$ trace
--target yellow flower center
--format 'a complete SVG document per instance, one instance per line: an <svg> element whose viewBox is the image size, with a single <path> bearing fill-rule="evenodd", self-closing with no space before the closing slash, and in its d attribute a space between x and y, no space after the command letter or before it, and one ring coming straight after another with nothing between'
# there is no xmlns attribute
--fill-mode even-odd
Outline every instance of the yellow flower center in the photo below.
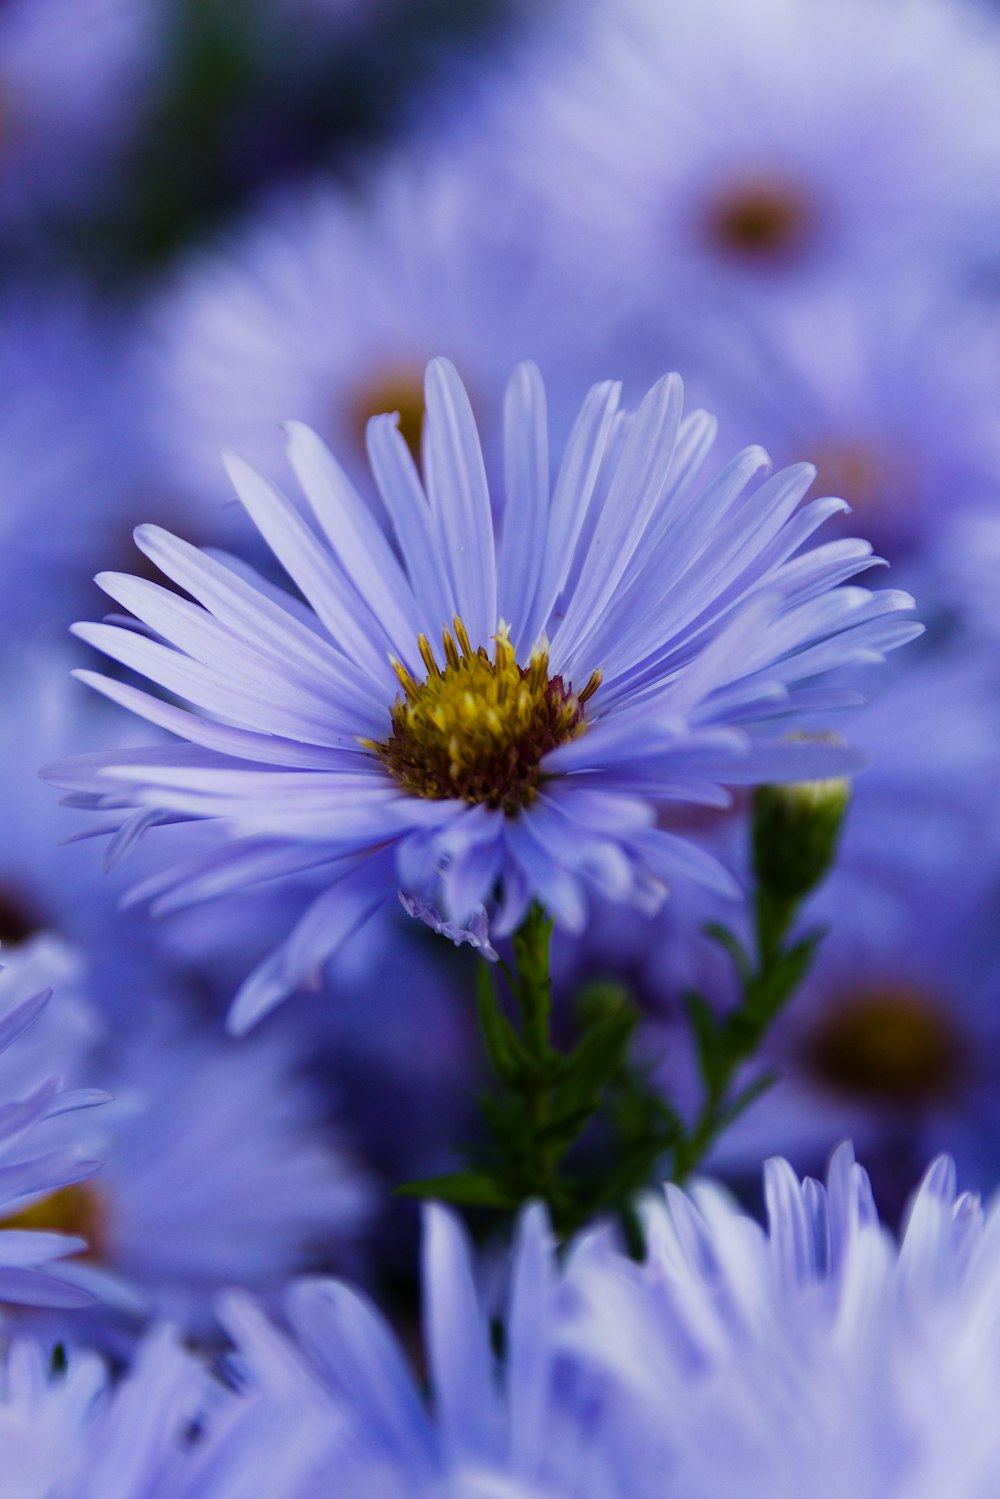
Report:
<svg viewBox="0 0 1000 1499"><path fill-rule="evenodd" d="M421 460L422 431L425 407L423 369L417 366L409 367L401 363L397 366L383 369L360 391L352 404L352 426L356 430L362 451L364 451L366 426L370 417L397 411L399 418L399 429L418 465Z"/></svg>
<svg viewBox="0 0 1000 1499"><path fill-rule="evenodd" d="M89 1247L86 1258L102 1259L106 1249L107 1225L105 1206L98 1191L87 1181L65 1187L0 1221L0 1228L56 1232L82 1237L87 1240Z"/></svg>
<svg viewBox="0 0 1000 1499"><path fill-rule="evenodd" d="M751 179L731 187L710 204L706 217L706 226L712 239L725 250L742 258L763 261L782 257L798 248L811 227L813 215L810 205L793 186L781 182Z"/></svg>
<svg viewBox="0 0 1000 1499"><path fill-rule="evenodd" d="M595 671L578 695L560 676L549 677L547 650L534 648L527 668L518 664L505 627L494 636L495 655L493 660L483 646L474 651L461 619L454 619L454 633L443 631L444 668L439 667L426 637L419 637L419 649L428 674L418 683L400 663L392 662L404 692L392 709L390 735L383 741L362 741L375 752L395 779L410 793L430 799L458 798L513 815L532 802L542 777L541 762L547 753L585 730L584 706L600 684L601 674Z"/></svg>
<svg viewBox="0 0 1000 1499"><path fill-rule="evenodd" d="M876 985L835 1003L810 1036L806 1049L806 1062L812 1074L835 1091L868 1101L915 1107L951 1096L961 1080L965 1061L963 1050L941 1007L918 990L900 986Z"/></svg>

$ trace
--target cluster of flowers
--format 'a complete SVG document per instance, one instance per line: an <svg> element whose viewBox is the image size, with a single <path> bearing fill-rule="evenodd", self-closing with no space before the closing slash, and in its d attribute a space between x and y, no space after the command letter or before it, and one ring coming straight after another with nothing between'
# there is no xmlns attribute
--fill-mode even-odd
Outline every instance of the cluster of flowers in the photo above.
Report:
<svg viewBox="0 0 1000 1499"><path fill-rule="evenodd" d="M1000 1037L996 1017L1000 732L996 571L1000 568L1000 20L983 0L557 0L534 15L498 3L478 42L443 57L441 8L390 1L10 0L0 13L1 572L0 1184L1 1488L40 1499L243 1499L344 1494L556 1499L567 1496L995 1495L1000 1473L990 1411L1000 1387L998 1214L971 1195L1000 1188ZM488 970L548 1000L548 975L517 970L541 913L552 920L555 1034L585 1039L565 1055L479 1001L488 1054L544 1141L565 1126L582 1176L600 1169L603 1143L573 1132L607 1083L677 1127L622 1224L552 1220L511 1173L458 1175L460 1144L486 1160L478 1103L488 1075L473 990ZM835 868L803 913L826 937L783 948L808 880L779 919L754 887L751 787L823 781L855 776ZM368 137L302 107L251 126L255 97L392 75L391 52L427 67ZM212 228L168 201L203 109L230 170ZM514 1247L472 1246L457 1213L392 1197L391 1187L436 1174L458 1204L517 1210ZM710 1089L740 984L755 1043L732 1053L740 1108ZM627 1002L635 1016L601 1074L585 1043ZM652 1186L686 1151L728 1185ZM571 1119L538 1115L538 1068ZM410 1372L416 1306L422 1307L426 1380ZM755 1201L763 1167L767 1230L729 1192Z"/></svg>

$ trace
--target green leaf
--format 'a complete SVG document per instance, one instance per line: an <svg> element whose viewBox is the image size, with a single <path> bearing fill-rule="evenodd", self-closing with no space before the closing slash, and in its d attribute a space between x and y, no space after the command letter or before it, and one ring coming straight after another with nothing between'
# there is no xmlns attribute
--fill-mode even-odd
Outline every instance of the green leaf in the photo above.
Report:
<svg viewBox="0 0 1000 1499"><path fill-rule="evenodd" d="M762 1020L769 1021L787 1004L804 980L813 962L822 933L814 933L796 944L780 956L760 979L748 996L748 1008Z"/></svg>
<svg viewBox="0 0 1000 1499"><path fill-rule="evenodd" d="M703 929L704 933L727 953L731 959L742 983L746 984L753 972L753 966L750 956L743 944L737 936L721 923L710 922Z"/></svg>
<svg viewBox="0 0 1000 1499"><path fill-rule="evenodd" d="M739 1118L752 1104L778 1081L778 1072L771 1071L762 1075L740 1092L719 1117L717 1123L717 1132L721 1133Z"/></svg>
<svg viewBox="0 0 1000 1499"><path fill-rule="evenodd" d="M637 1020L637 1011L623 1004L586 1032L573 1052L564 1060L560 1070L560 1081L553 1094L554 1107L561 1113L583 1107L589 1102L593 1111L598 1106L601 1090L622 1067L628 1043Z"/></svg>
<svg viewBox="0 0 1000 1499"><path fill-rule="evenodd" d="M708 1001L696 991L689 991L682 996L682 1003L693 1029L702 1078L707 1088L711 1091L724 1075L725 1066L724 1053L724 1039L720 1022Z"/></svg>
<svg viewBox="0 0 1000 1499"><path fill-rule="evenodd" d="M499 1009L492 975L488 965L484 962L479 965L477 976L477 1004L481 1031L490 1060L499 1078L504 1082L516 1087L532 1071L532 1061L516 1034L513 1027Z"/></svg>
<svg viewBox="0 0 1000 1499"><path fill-rule="evenodd" d="M394 1195L410 1198L448 1202L457 1205L512 1210L519 1206L518 1199L493 1178L483 1173L463 1172L425 1178L406 1183L394 1189Z"/></svg>

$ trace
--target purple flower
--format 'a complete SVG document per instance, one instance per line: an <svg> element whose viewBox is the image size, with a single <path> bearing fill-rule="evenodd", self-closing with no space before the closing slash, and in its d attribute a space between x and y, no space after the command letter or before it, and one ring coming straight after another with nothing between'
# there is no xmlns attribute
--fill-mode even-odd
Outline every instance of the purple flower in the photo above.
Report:
<svg viewBox="0 0 1000 1499"><path fill-rule="evenodd" d="M187 741L180 745L84 757L50 771L79 801L105 809L106 825L139 831L158 821L201 819L216 832L214 848L143 883L142 892L169 906L221 895L258 882L325 870L326 886L284 943L251 975L237 998L231 1023L241 1029L318 972L343 939L398 889L464 930L482 906L494 909L493 932L509 934L536 900L572 932L585 926L589 893L653 911L675 878L732 890L732 880L691 842L657 824L654 803L726 804L725 785L841 773L856 762L845 750L776 733L841 701L841 694L799 684L842 664L873 661L918 633L908 595L840 585L873 562L868 543L846 539L809 549L812 532L844 502L825 498L800 506L815 472L805 463L772 475L763 451L749 448L700 482L714 427L704 412L682 419L680 380L665 376L632 414L619 411L617 385L599 385L588 394L551 482L544 391L533 365L516 369L505 404L505 503L493 504L468 397L452 366L442 359L428 366L422 480L393 416L375 418L368 430L373 474L395 535L391 543L329 452L308 428L289 426L289 456L308 503L308 517L238 457L228 463L242 501L306 602L151 527L138 531L139 546L191 599L135 577L102 575L102 586L141 623L77 626L80 637L192 705L188 710L91 671L81 676L106 695Z"/></svg>
<svg viewBox="0 0 1000 1499"><path fill-rule="evenodd" d="M306 1078L301 1052L286 1035L261 1035L242 1045L191 1022L177 997L159 998L147 987L126 1013L119 1002L105 1015L73 978L73 953L50 939L40 939L20 951L10 978L23 992L47 972L57 978L66 999L59 1012L38 1022L16 1058L22 1086L57 1072L71 1084L85 1085L97 1078L114 1097L84 1125L74 1125L73 1142L103 1163L98 1179L83 1181L92 1164L72 1178L63 1170L63 1135L56 1121L36 1131L43 1146L58 1148L52 1180L40 1173L22 1222L36 1229L71 1231L78 1236L68 1242L46 1232L39 1238L89 1252L65 1268L65 1279L97 1305L70 1320L33 1317L29 1323L39 1337L51 1332L67 1344L92 1342L124 1350L153 1318L170 1318L191 1335L210 1335L215 1328L211 1301L223 1287L244 1286L263 1296L276 1293L292 1274L316 1265L347 1267L372 1214L371 1184L324 1118L327 1101ZM80 1181L70 1191L58 1190L66 1180ZM0 1058L0 1089L8 1079ZM89 1092L68 1095L86 1102Z"/></svg>
<svg viewBox="0 0 1000 1499"><path fill-rule="evenodd" d="M538 1206L523 1213L503 1297L485 1295L470 1245L453 1216L432 1208L425 1219L424 1289L425 1347L434 1403L428 1407L388 1326L363 1296L336 1282L299 1283L287 1296L288 1333L277 1330L245 1299L230 1298L224 1317L239 1350L234 1367L246 1386L247 1409L232 1421L229 1457L254 1472L266 1461L274 1499L307 1499L336 1480L357 1499L502 1499L660 1499L665 1491L705 1499L724 1494L795 1499L804 1489L819 1499L913 1499L945 1490L956 1499L983 1499L995 1489L1000 1463L991 1417L1000 1381L996 1341L1000 1304L999 1208L956 1193L954 1166L941 1157L926 1171L898 1245L880 1223L868 1179L845 1145L832 1157L827 1184L797 1178L783 1159L765 1165L766 1230L711 1182L649 1195L643 1209L648 1254L640 1265L625 1256L607 1229L594 1229L559 1259ZM504 1324L503 1356L491 1350L490 1321Z"/></svg>
<svg viewBox="0 0 1000 1499"><path fill-rule="evenodd" d="M92 1296L58 1277L64 1267L70 1281L70 1266L50 1268L54 1263L88 1248L87 1237L42 1229L31 1216L31 1204L41 1195L76 1193L101 1164L82 1149L87 1127L80 1123L79 1111L107 1101L107 1095L90 1088L63 1092L59 1076L50 1073L35 1077L28 1091L15 1092L13 1080L3 1088L3 1102L0 1106L0 1226L0 1246L0 1301L76 1309L90 1303ZM50 999L51 990L32 991L23 974L7 968L0 977L0 1053L7 1051L37 1019ZM4 1071L10 1068L23 1090L25 1083L23 1068L4 1058Z"/></svg>
<svg viewBox="0 0 1000 1499"><path fill-rule="evenodd" d="M914 263L963 273L970 260L993 260L1000 166L1000 134L993 105L1000 75L997 27L986 7L940 0L839 1L765 0L751 11L739 0L625 0L615 3L589 5L561 50L547 36L506 81L506 102L494 102L487 122L506 142L512 177L565 212L565 233L584 243L594 258L611 262L648 306L717 309L721 298L746 306L828 277L869 271L882 278Z"/></svg>
<svg viewBox="0 0 1000 1499"><path fill-rule="evenodd" d="M190 520L220 514L218 450L231 446L267 472L282 460L280 423L292 412L327 441L364 494L370 481L364 431L369 417L394 408L412 450L419 448L424 405L423 378L428 359L443 353L461 369L475 411L490 474L501 469L503 392L514 364L529 353L543 371L553 424L562 442L589 385L611 367L636 372L636 354L624 346L617 284L603 262L584 256L548 212L526 212L518 195L505 189L483 142L458 151L452 138L381 161L367 161L360 192L319 180L285 186L265 198L218 243L189 255L152 304L147 320L147 370L152 396L151 423L159 439L161 474L197 499ZM668 365L661 348L642 370L653 378Z"/></svg>

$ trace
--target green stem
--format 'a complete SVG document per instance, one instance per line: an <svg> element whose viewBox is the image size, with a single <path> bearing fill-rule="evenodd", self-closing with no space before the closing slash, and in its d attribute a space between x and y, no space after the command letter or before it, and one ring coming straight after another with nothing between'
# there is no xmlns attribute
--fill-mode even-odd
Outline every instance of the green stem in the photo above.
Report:
<svg viewBox="0 0 1000 1499"><path fill-rule="evenodd" d="M757 966L741 970L742 992L740 1004L726 1016L717 1029L715 1054L708 1060L703 1051L702 1068L707 1091L693 1127L679 1143L675 1154L674 1177L680 1183L696 1171L723 1130L775 1080L766 1074L739 1092L733 1093L733 1082L740 1069L756 1054L772 1021L791 997L804 975L805 962L795 982L785 982L784 976L795 951L786 945L798 909L797 901L777 896L765 887L757 887L754 912L757 953ZM812 944L802 952L811 955Z"/></svg>
<svg viewBox="0 0 1000 1499"><path fill-rule="evenodd" d="M639 1014L622 990L610 989L579 997L576 1043L567 1051L557 1049L552 1039L553 1003L550 964L551 918L536 904L513 939L513 963L480 964L477 989L481 1032L498 1084L482 1101L490 1143L467 1152L468 1170L411 1183L397 1190L413 1197L434 1197L468 1206L514 1212L529 1199L544 1201L556 1232L564 1239L600 1212L626 1213L633 1194L657 1174L656 1162L672 1149L680 1133L680 1122L648 1082L629 1065L626 1052ZM497 970L505 979L518 1013L510 1016L498 993ZM580 1139L595 1117L601 1122L585 1152L575 1152ZM638 1219L625 1218L635 1250Z"/></svg>

